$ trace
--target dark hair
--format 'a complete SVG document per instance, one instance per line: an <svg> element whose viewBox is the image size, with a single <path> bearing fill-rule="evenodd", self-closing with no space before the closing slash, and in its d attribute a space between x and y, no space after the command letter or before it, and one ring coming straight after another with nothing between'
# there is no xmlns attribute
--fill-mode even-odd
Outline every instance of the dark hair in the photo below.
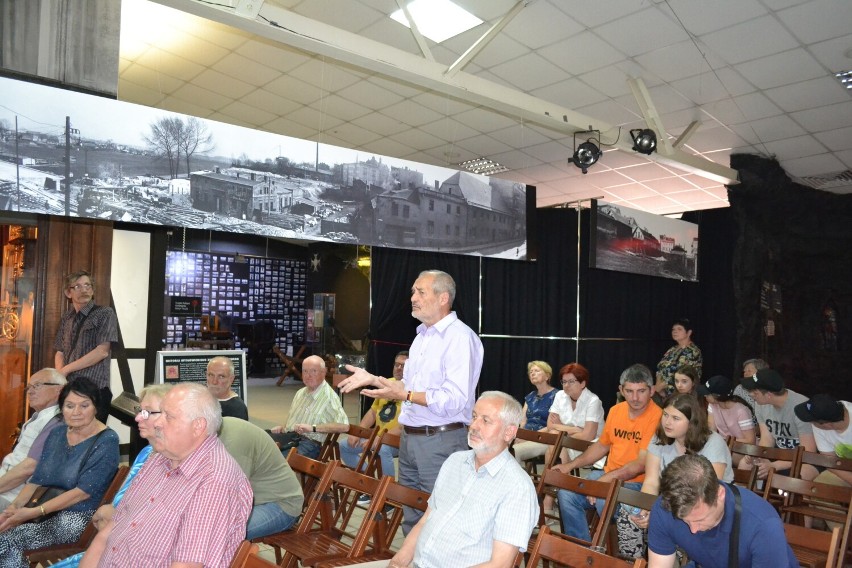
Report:
<svg viewBox="0 0 852 568"><path fill-rule="evenodd" d="M693 329L691 322L688 318L681 318L673 321L672 327L679 325L683 327L685 331L692 331Z"/></svg>
<svg viewBox="0 0 852 568"><path fill-rule="evenodd" d="M687 431L684 441L685 450L687 454L701 452L711 434L708 424L707 417L702 405L694 395L686 393L679 393L666 400L663 406L663 411L669 407L673 407L684 415L689 422ZM672 445L675 441L665 434L661 419L657 429L656 435L661 445Z"/></svg>
<svg viewBox="0 0 852 568"><path fill-rule="evenodd" d="M661 505L665 510L670 511L675 518L684 519L700 501L709 506L714 506L717 500L719 484L717 476L710 462L706 457L695 454L686 454L675 459L663 470L660 483L660 493Z"/></svg>
<svg viewBox="0 0 852 568"><path fill-rule="evenodd" d="M754 409L746 400L739 396L732 393L723 395L719 394L710 394L715 398L717 402L726 402L731 401L742 404L744 406L749 410L754 420L755 414Z"/></svg>
<svg viewBox="0 0 852 568"><path fill-rule="evenodd" d="M395 359L397 357L403 356L408 358L409 356L409 351L405 350L399 352L395 355Z"/></svg>
<svg viewBox="0 0 852 568"><path fill-rule="evenodd" d="M559 372L559 379L568 373L573 374L580 383L587 384L589 377L589 372L583 365L575 362L564 365Z"/></svg>
<svg viewBox="0 0 852 568"><path fill-rule="evenodd" d="M675 374L682 374L688 376L692 381L695 387L699 381L699 374L696 368L688 364L684 364L676 369Z"/></svg>
<svg viewBox="0 0 852 568"><path fill-rule="evenodd" d="M93 380L83 377L73 379L64 385L60 392L58 399L58 404L61 410L68 395L72 392L76 394L90 399L96 408L100 408L101 400L101 389L94 384Z"/></svg>

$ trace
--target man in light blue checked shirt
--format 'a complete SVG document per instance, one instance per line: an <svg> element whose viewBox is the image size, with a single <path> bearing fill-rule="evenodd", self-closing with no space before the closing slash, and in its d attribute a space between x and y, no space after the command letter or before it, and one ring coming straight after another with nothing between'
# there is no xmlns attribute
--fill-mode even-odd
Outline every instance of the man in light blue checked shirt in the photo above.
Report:
<svg viewBox="0 0 852 568"><path fill-rule="evenodd" d="M470 450L453 453L441 468L425 514L408 535L399 551L389 563L369 563L364 566L440 568L483 565L510 568L519 551L524 551L539 517L539 506L531 479L509 453L508 448L516 434L522 413L521 405L509 395L498 391L489 391L482 394L474 406L468 436Z"/></svg>

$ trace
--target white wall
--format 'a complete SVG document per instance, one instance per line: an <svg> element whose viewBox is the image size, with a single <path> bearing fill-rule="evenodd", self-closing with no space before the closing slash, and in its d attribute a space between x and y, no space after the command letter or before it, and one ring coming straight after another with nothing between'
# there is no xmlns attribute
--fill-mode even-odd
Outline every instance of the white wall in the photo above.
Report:
<svg viewBox="0 0 852 568"><path fill-rule="evenodd" d="M114 230L113 235L112 268L111 273L111 290L115 302L117 316L126 349L144 349L147 330L148 294L151 238L150 233L121 230ZM145 359L130 359L129 364L135 391L139 392L144 385ZM114 397L123 391L117 363L114 359L111 364L111 387ZM121 444L129 442L131 430L110 416L109 426L118 432Z"/></svg>

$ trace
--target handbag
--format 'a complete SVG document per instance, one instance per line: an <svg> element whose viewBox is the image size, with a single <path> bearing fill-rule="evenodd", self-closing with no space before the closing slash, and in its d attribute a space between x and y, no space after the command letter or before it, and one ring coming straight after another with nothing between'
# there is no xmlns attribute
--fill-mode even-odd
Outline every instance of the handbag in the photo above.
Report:
<svg viewBox="0 0 852 568"><path fill-rule="evenodd" d="M62 487L54 486L39 486L24 506L32 508L39 508L52 499L64 493L69 490ZM80 476L80 471L89 458L97 442L97 440L106 429L104 429L95 436L95 439L89 447L78 468L76 484ZM54 511L29 522L40 522L54 515L60 511Z"/></svg>
<svg viewBox="0 0 852 568"><path fill-rule="evenodd" d="M297 447L302 439L302 436L294 432L289 432L273 433L269 430L265 430L272 438L284 454L292 448Z"/></svg>

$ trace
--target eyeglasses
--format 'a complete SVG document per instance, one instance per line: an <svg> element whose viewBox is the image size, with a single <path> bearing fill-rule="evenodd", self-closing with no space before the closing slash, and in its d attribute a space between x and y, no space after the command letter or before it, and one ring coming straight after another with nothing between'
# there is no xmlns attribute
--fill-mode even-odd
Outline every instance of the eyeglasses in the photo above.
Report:
<svg viewBox="0 0 852 568"><path fill-rule="evenodd" d="M561 380L561 384L564 386L566 386L579 383L580 382L574 379L568 379L566 380Z"/></svg>
<svg viewBox="0 0 852 568"><path fill-rule="evenodd" d="M303 369L302 372L303 375L308 374L323 374L327 373L325 369Z"/></svg>
<svg viewBox="0 0 852 568"><path fill-rule="evenodd" d="M139 406L135 406L134 409L139 417L143 420L147 420L153 416L158 415L162 413L162 411L151 411L143 409Z"/></svg>
<svg viewBox="0 0 852 568"><path fill-rule="evenodd" d="M91 290L93 287L91 283L82 283L80 284L76 284L68 287L69 290L79 291L84 290Z"/></svg>
<svg viewBox="0 0 852 568"><path fill-rule="evenodd" d="M404 368L405 364L404 360L403 362L394 362L394 368Z"/></svg>
<svg viewBox="0 0 852 568"><path fill-rule="evenodd" d="M27 386L25 390L32 391L36 391L41 389L47 386L62 386L58 383L45 382L43 383L34 383Z"/></svg>

